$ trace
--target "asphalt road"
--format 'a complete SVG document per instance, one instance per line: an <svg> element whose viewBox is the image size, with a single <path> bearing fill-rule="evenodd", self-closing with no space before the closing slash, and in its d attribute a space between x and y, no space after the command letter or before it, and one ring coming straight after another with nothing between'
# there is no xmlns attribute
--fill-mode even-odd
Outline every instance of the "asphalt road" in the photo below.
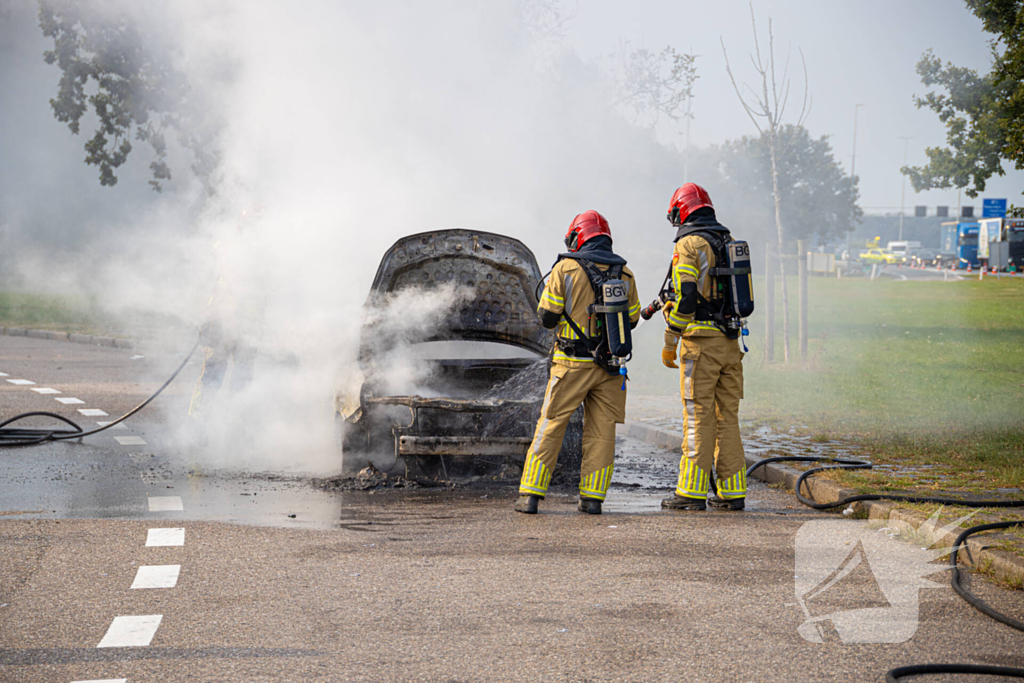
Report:
<svg viewBox="0 0 1024 683"><path fill-rule="evenodd" d="M881 265L878 272L878 276L902 281L954 281L961 280L968 276L965 271L952 271L935 268L913 268L905 266ZM870 272L870 266L866 267L866 272ZM971 277L978 277L974 273Z"/></svg>
<svg viewBox="0 0 1024 683"><path fill-rule="evenodd" d="M0 451L0 681L492 681L881 681L888 668L911 663L958 662L1024 666L1024 636L979 614L942 585L949 575L936 564L936 589L921 589L914 633L901 643L843 642L841 632L821 621L822 643L806 641L797 630L807 617L795 592L796 542L804 524L844 519L805 510L786 493L754 484L745 513L662 513L658 483L670 484L676 455L624 439L619 442L620 462L604 516L579 515L570 491L551 494L535 518L512 513L513 491L493 489L324 493L300 477L282 478L262 473L201 474L202 448L183 457L166 442L169 424L181 413L197 369L191 365L166 398L165 410L143 413L124 430L106 432L78 442ZM0 419L18 412L52 409L85 422L111 419L148 396L181 357L0 336ZM886 606L888 594L864 564L849 573L831 607L804 602L814 614ZM972 588L1005 612L1024 615L1024 596L973 580ZM79 410L100 409L111 416L83 417ZM57 397L82 399L82 404L60 404ZM62 394L39 394L32 388L55 388Z"/></svg>

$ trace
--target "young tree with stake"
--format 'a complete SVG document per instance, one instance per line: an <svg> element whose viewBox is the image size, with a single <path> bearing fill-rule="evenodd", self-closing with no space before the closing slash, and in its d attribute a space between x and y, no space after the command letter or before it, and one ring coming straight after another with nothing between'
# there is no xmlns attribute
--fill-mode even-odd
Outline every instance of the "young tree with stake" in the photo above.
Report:
<svg viewBox="0 0 1024 683"><path fill-rule="evenodd" d="M790 80L788 76L788 56L781 77L777 80L774 47L774 41L771 18L768 23L768 49L766 57L761 54L752 2L750 6L754 41L754 52L749 56L761 81L761 93L749 87L751 98L745 98L733 75L723 38L721 41L727 72L743 108L768 146L770 154L775 210L775 216L782 280L784 362L790 361L787 272L786 262L782 255L786 238L782 219L778 161L786 152L793 141L794 136L785 136L783 120L790 93ZM806 63L801 49L800 54L804 75L804 95L800 112L794 125L798 129L803 125L810 111L811 100L809 95Z"/></svg>

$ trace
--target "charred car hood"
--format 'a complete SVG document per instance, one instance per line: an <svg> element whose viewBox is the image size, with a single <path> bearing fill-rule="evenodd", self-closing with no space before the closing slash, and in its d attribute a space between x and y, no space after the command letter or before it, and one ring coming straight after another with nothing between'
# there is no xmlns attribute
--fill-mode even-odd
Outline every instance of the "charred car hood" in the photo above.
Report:
<svg viewBox="0 0 1024 683"><path fill-rule="evenodd" d="M534 255L521 241L507 236L467 229L447 229L414 234L398 240L384 255L375 277L366 304L368 308L382 303L389 294L411 287L429 288L449 284L464 286L472 290L471 297L457 305L425 341L469 340L506 343L544 355L551 346L551 333L538 323L535 289L542 275ZM372 350L364 348L360 356L372 355ZM364 340L373 336L364 334Z"/></svg>

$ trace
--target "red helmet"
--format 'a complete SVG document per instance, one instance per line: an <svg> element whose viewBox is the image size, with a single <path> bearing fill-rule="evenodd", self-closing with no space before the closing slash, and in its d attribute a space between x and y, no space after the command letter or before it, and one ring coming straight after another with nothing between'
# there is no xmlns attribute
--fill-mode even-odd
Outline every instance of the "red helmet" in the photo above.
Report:
<svg viewBox="0 0 1024 683"><path fill-rule="evenodd" d="M675 191L671 200L667 218L675 225L682 224L693 211L703 207L713 208L711 198L705 189L694 183L686 183Z"/></svg>
<svg viewBox="0 0 1024 683"><path fill-rule="evenodd" d="M588 210L576 216L573 220L565 237L565 243L570 252L576 252L588 240L599 235L612 236L608 222L601 214L594 210Z"/></svg>

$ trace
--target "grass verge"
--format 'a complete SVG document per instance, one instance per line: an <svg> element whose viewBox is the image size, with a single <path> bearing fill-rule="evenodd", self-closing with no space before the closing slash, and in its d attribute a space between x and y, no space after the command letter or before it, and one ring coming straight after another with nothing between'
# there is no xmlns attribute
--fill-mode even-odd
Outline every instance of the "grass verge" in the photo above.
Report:
<svg viewBox="0 0 1024 683"><path fill-rule="evenodd" d="M0 291L0 327L19 327L23 328L52 330L86 334L109 334L119 332L121 328L112 317L101 310L94 299L83 296L66 296Z"/></svg>
<svg viewBox="0 0 1024 683"><path fill-rule="evenodd" d="M795 278L790 280L791 363L782 363L781 288L776 291L776 356L770 364L764 357L764 313L758 310L750 321L749 353L745 360L745 396L740 417L784 430L794 426L818 442L834 439L852 441L869 453L879 469L834 475L851 487L866 490L899 489L985 491L1020 498L1024 487L1024 278L947 282L810 279L808 303L809 339L807 360L799 362L796 335L797 306ZM661 335L642 327L638 331L638 353L629 371L649 393L678 393L678 374L660 367ZM660 333L663 325L655 319L649 324Z"/></svg>

